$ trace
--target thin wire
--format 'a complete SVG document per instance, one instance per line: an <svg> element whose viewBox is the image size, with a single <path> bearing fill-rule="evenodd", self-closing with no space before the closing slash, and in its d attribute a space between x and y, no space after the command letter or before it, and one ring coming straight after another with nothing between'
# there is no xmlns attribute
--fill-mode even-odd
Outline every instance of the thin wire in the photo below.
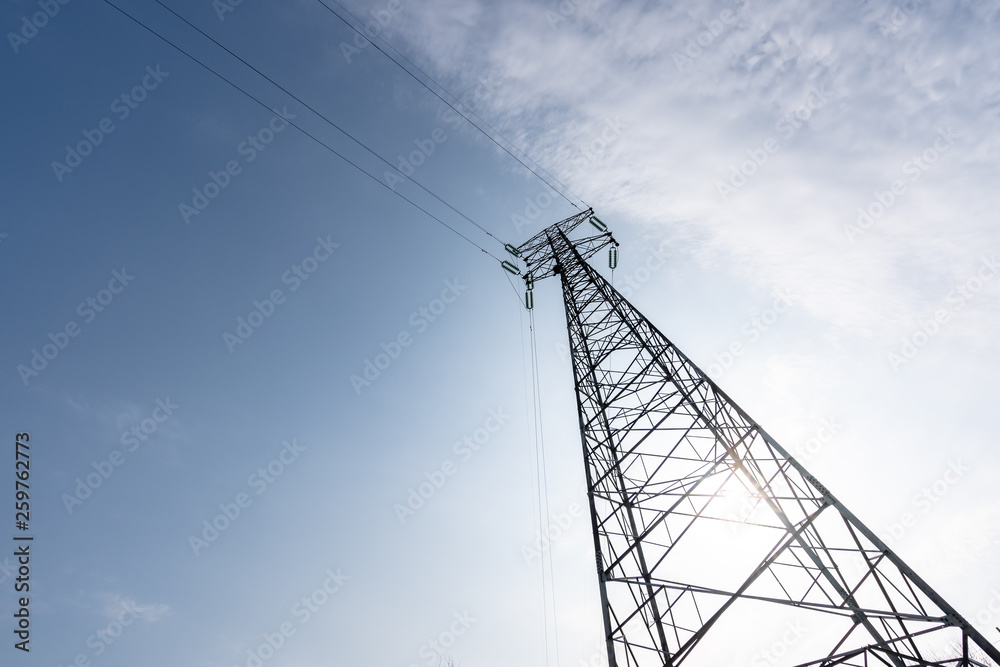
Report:
<svg viewBox="0 0 1000 667"><path fill-rule="evenodd" d="M425 88L450 107L502 149L551 188L573 206L579 210L578 206L521 160L474 122L461 110L456 107L388 54L369 37L361 32L358 28L346 20L322 0L318 0L327 10L332 12L345 24L385 55ZM449 92L432 77L389 43L387 39L373 32L372 34L380 40L391 50L438 87L442 92L453 100L508 144L564 190L572 195L583 204L587 206L585 202L569 188L559 181L525 153L516 147L514 143L507 139L474 111ZM352 17L360 24L364 25L364 21L337 0L330 0Z"/></svg>
<svg viewBox="0 0 1000 667"><path fill-rule="evenodd" d="M531 390L532 408L532 442L534 447L532 465L535 475L535 494L537 513L537 521L539 540L539 565L542 585L540 591L543 616L543 638L545 661L546 667L550 664L548 608L547 583L545 563L545 554L547 550L544 541L547 536L545 521L546 511L541 488L541 471L538 466L538 415L534 360L534 346L535 342L531 323L531 315L529 312L529 337L530 345L529 360L532 370Z"/></svg>
<svg viewBox="0 0 1000 667"><path fill-rule="evenodd" d="M537 513L533 516L532 521L538 532L541 546L542 522L541 499L537 479L537 455L532 446L538 447L535 438L535 420L537 415L534 411L533 379L529 386L527 368L529 364L529 356L525 347L525 330L522 304L520 294L507 274L507 279L518 301L519 328L522 357L522 378L524 386L525 414L531 418L530 423L525 423L529 473L532 478L532 485L536 490L534 498L534 507L538 508ZM542 586L540 591L540 599L543 618L543 638L545 662L546 667L549 665L549 651L547 601L546 594L544 561L540 550L539 555L539 563L542 580ZM531 403L532 409L529 409L529 392L532 392Z"/></svg>
<svg viewBox="0 0 1000 667"><path fill-rule="evenodd" d="M533 311L529 310L531 337L532 382L529 386L526 367L529 365L529 356L524 345L524 318L521 306L525 305L522 301L519 293L510 276L505 274L518 302L518 308L522 357L522 377L525 389L525 413L531 415L531 423L525 425L529 436L527 440L529 460L529 470L532 474L535 488L535 505L538 511L535 519L539 537L539 562L542 584L540 592L543 621L543 639L545 655L545 665L549 666L549 648L548 597L546 593L546 581L545 554L548 550L543 543L543 531L546 538L549 532L542 517L547 517L547 495L543 507L542 484L543 469L538 467L538 446L539 403L536 388L537 369L534 364L535 354L535 340L533 330ZM529 410L529 387L531 395L531 410ZM550 566L550 584L553 579ZM557 651L558 649L558 638L556 634Z"/></svg>
<svg viewBox="0 0 1000 667"><path fill-rule="evenodd" d="M345 19L323 0L316 1L332 13L346 25L371 44L416 81L466 120L508 154L574 207L581 211L579 206L503 145L474 122L469 117L391 56L374 41ZM437 86L442 92L468 111L473 116L549 177L552 181L574 197L587 208L586 202L534 161L463 103L452 95L440 84L391 45L385 38L372 33L390 49ZM359 23L364 25L363 21L337 0L330 0Z"/></svg>
<svg viewBox="0 0 1000 667"><path fill-rule="evenodd" d="M104 0L104 2L135 23L160 39L199 65L219 78L268 111L283 119L287 123L377 183L405 201L486 254L492 257L498 261L502 261L484 248L413 201L390 187L379 179L339 152L280 113L272 109L265 103L186 51L109 0Z"/></svg>
<svg viewBox="0 0 1000 667"><path fill-rule="evenodd" d="M410 181L426 192L457 214L475 226L502 245L501 241L481 225L434 193L414 178L406 176L395 166L322 113L277 82L215 39L206 33L176 11L159 0L155 0L155 2L206 38L225 51L318 116L345 136L382 162L405 179Z"/></svg>
<svg viewBox="0 0 1000 667"><path fill-rule="evenodd" d="M507 279L520 305L525 305L521 301L520 293L514 285L513 281L511 280L509 272L504 271L504 275ZM520 309L519 311L519 317L520 315Z"/></svg>
<svg viewBox="0 0 1000 667"><path fill-rule="evenodd" d="M548 541L548 546L542 554L543 582L543 596L544 594L544 570L547 562L549 573L549 592L552 603L554 651L557 667L560 665L559 653L558 625L556 617L557 606L556 601L553 565L552 564L551 533L549 519L549 496L547 484L547 473L545 461L544 442L544 427L542 419L542 408L536 334L534 316L534 311L530 310L529 315L533 377L533 393L535 400L536 446L539 468L538 478L541 488L539 492L544 501L544 512L541 519L545 537ZM540 500L539 512L542 512Z"/></svg>

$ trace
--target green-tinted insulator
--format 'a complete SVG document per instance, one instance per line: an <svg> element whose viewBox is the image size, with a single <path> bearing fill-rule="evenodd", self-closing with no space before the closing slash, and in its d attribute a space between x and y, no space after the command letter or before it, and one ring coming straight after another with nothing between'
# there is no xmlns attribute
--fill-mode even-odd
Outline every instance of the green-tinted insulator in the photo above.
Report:
<svg viewBox="0 0 1000 667"><path fill-rule="evenodd" d="M529 273L525 275L525 281L526 289L532 290L534 286L534 279L533 274Z"/></svg>
<svg viewBox="0 0 1000 667"><path fill-rule="evenodd" d="M606 231L608 226L595 216L592 216L590 220L591 224L596 227L600 231Z"/></svg>
<svg viewBox="0 0 1000 667"><path fill-rule="evenodd" d="M515 257L521 257L521 251L509 243L505 244L505 248L509 253Z"/></svg>
<svg viewBox="0 0 1000 667"><path fill-rule="evenodd" d="M609 267L612 269L616 268L618 263L618 250L616 247L612 246L609 251Z"/></svg>
<svg viewBox="0 0 1000 667"><path fill-rule="evenodd" d="M515 265L510 262L505 260L502 263L503 268L509 272L514 275L520 275L520 271Z"/></svg>
<svg viewBox="0 0 1000 667"><path fill-rule="evenodd" d="M533 309L533 291L529 290L525 292L525 300L526 308L529 310Z"/></svg>

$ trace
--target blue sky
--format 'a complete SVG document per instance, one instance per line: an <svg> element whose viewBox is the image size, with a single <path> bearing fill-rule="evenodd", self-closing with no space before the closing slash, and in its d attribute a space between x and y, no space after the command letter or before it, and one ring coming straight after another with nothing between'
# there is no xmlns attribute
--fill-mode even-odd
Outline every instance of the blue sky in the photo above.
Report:
<svg viewBox="0 0 1000 667"><path fill-rule="evenodd" d="M440 647L466 665L554 664L557 629L560 665L600 664L600 621L589 522L572 511L586 502L560 292L551 280L535 289L550 513L567 527L548 545L555 602L543 609L542 559L527 556L540 528L525 392L525 316L499 264L275 116L274 108L381 179L387 167L151 1L123 0L121 6L265 102L261 107L105 4L67 1L35 31L23 26L41 10L38 1L3 2L4 192L0 395L5 438L26 430L32 434L32 653L0 649L25 665L172 665L248 665L270 638L279 648L262 664L310 667L329 664L432 665ZM996 171L999 145L998 2L679 3L404 1L349 4L358 15L394 11L380 34L597 210L623 244L614 284L819 478L993 640L1000 618L998 450L993 427L1000 357L994 333L1000 323ZM391 161L434 144L414 177L503 242L517 243L575 210L370 46L351 51L353 34L315 0L219 7L206 0L165 3ZM747 665L783 636L781 629L752 631L704 659ZM411 184L398 190L497 255L501 245ZM436 479L433 495L402 521L396 506ZM368 386L352 382L381 352L395 357ZM97 145L69 171L52 166L82 142ZM0 605L13 610L12 581L0 569ZM241 319L260 322L243 343L233 344ZM0 469L12 481L14 456L5 446ZM50 358L34 375L26 371L47 344Z"/></svg>

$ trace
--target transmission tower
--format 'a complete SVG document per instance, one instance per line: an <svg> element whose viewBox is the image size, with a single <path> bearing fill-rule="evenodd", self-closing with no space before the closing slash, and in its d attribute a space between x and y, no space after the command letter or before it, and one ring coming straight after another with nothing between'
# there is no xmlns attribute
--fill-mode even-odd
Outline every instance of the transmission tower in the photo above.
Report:
<svg viewBox="0 0 1000 667"><path fill-rule="evenodd" d="M933 665L984 665L969 652L976 646L999 665L999 651L752 419L586 261L603 248L618 244L590 209L547 228L511 252L526 264L527 303L531 308L534 281L559 274L565 303L609 667L663 667L697 663L701 643L727 641L726 618L737 616L765 635L779 613L808 616L811 628L808 659L797 664L907 667ZM589 219L600 233L570 241L570 233Z"/></svg>

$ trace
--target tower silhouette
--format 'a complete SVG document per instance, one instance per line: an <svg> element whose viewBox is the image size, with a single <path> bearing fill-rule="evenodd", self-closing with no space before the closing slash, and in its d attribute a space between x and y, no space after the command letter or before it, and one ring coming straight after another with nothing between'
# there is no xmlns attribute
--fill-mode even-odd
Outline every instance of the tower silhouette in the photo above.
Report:
<svg viewBox="0 0 1000 667"><path fill-rule="evenodd" d="M810 620L809 649L817 652L799 665L913 666L922 665L984 665L974 656L984 654L1000 665L999 651L749 416L586 261L616 241L590 209L548 227L512 251L525 262L526 301L531 308L533 282L555 275L560 277L566 313L609 667L679 666L698 654L703 641L726 641L725 620L732 615L760 632L782 632L771 620L789 614ZM600 233L570 240L571 233L589 219Z"/></svg>

